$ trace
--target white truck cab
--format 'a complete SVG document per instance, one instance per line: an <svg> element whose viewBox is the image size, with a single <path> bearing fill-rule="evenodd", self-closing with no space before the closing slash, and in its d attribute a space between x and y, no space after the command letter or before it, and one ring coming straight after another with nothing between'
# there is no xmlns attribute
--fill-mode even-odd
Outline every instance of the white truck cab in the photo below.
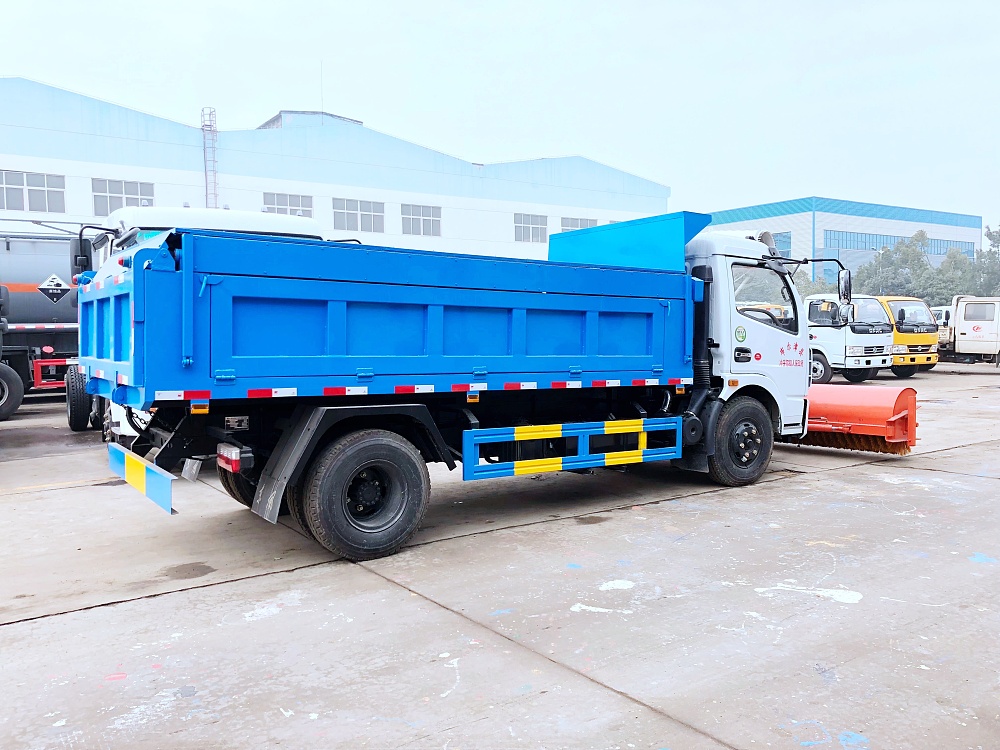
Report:
<svg viewBox="0 0 1000 750"><path fill-rule="evenodd" d="M931 308L939 325L939 351L950 358L959 358L967 360L981 360L1000 361L1000 297L955 296L950 307L939 307Z"/></svg>
<svg viewBox="0 0 1000 750"><path fill-rule="evenodd" d="M705 232L688 243L686 262L693 275L700 276L699 268L711 270L710 283L705 285L710 310L709 335L713 377L721 388L720 399L728 401L743 394L768 401L776 435L803 435L806 429L806 396L809 384L808 331L802 302L787 268L768 245L735 232Z"/></svg>
<svg viewBox="0 0 1000 750"><path fill-rule="evenodd" d="M811 369L812 383L828 383L835 372L840 372L848 382L858 383L875 377L879 369L892 366L893 327L883 306L873 297L861 295L853 296L850 306L842 306L836 296L820 294L806 297L811 357Z"/></svg>

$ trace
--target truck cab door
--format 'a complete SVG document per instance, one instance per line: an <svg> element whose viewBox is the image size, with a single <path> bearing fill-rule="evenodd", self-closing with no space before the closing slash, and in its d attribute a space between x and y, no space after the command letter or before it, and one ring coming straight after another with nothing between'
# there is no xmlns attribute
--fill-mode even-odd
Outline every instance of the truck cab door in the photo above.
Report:
<svg viewBox="0 0 1000 750"><path fill-rule="evenodd" d="M832 367L844 367L845 349L845 327L840 324L838 303L827 300L813 300L808 302L808 327L810 348L822 352Z"/></svg>
<svg viewBox="0 0 1000 750"><path fill-rule="evenodd" d="M956 353L981 354L994 355L1000 348L1000 333L997 301L960 300L956 309L955 347Z"/></svg>
<svg viewBox="0 0 1000 750"><path fill-rule="evenodd" d="M770 381L767 385L781 409L783 422L801 421L802 405L808 389L810 376L810 358L806 321L796 302L796 297L787 276L753 262L733 259L729 265L732 283L730 319L733 329L729 334L732 338L733 353L731 371L734 375L754 375Z"/></svg>

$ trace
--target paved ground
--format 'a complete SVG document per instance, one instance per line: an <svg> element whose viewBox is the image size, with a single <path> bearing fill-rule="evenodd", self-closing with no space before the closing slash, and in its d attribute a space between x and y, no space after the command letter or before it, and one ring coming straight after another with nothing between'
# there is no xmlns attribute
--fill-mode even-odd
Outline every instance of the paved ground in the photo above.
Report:
<svg viewBox="0 0 1000 750"><path fill-rule="evenodd" d="M436 470L433 507L412 546L392 558L362 565L336 561L288 525L270 526L237 505L212 483L181 484L175 493L179 514L171 518L110 475L96 434L69 434L60 403L32 403L0 431L0 748L673 748L1000 748L1000 514L996 503L1000 464L1000 376L992 366L954 366L919 375L921 440L913 456L901 458L803 448L779 448L766 481L751 488L725 490L654 464L623 473L547 475L466 484Z"/></svg>

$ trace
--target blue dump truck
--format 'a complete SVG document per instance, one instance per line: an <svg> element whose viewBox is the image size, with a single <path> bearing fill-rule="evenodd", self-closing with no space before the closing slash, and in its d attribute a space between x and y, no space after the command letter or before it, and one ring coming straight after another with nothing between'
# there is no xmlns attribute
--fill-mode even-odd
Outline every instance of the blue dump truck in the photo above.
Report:
<svg viewBox="0 0 1000 750"><path fill-rule="evenodd" d="M678 213L552 235L547 262L418 251L239 229L237 212L227 212L237 231L184 228L184 213L166 228L120 227L75 240L71 253L80 284L80 350L78 378L88 393L125 409L139 433L129 447L109 444L109 462L118 474L168 511L176 470L191 478L204 461L215 460L225 490L271 523L286 511L325 548L352 560L370 559L396 552L416 531L430 500L429 462L442 462L468 480L667 461L730 486L751 484L765 473L775 440L800 441L808 436L810 363L807 318L790 273L794 262L779 257L767 233L758 240L727 233L703 234L709 215ZM94 271L94 244L103 243L106 260ZM849 303L849 274L842 273L842 297ZM852 430L827 423L828 436ZM900 440L897 432L866 444Z"/></svg>

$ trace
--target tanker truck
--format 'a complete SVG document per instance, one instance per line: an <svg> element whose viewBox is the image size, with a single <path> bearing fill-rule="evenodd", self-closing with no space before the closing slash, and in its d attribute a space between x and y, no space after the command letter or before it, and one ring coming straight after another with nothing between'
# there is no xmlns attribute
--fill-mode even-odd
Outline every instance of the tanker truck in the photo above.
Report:
<svg viewBox="0 0 1000 750"><path fill-rule="evenodd" d="M108 463L119 476L169 513L176 471L191 480L210 461L229 495L273 524L283 511L323 547L350 560L371 559L396 552L416 532L430 499L428 463L441 462L470 482L554 471L582 472L657 461L704 474L723 486L749 485L764 475L777 440L905 454L915 442L915 392L909 388L811 386L807 315L791 274L803 261L782 259L767 232L754 239L734 233L704 233L710 215L677 213L552 235L547 262L430 252L272 234L197 229L177 224L139 240L140 228L109 230L98 239L111 253L97 271L86 267L92 239L82 236L73 244L80 274L80 375L86 391L140 416L132 445L108 444ZM840 303L850 305L850 273L839 276Z"/></svg>
<svg viewBox="0 0 1000 750"><path fill-rule="evenodd" d="M66 370L77 356L77 314L75 290L72 286L68 253L69 238L12 233L0 236L0 366L0 421L10 418L20 406L25 392L63 389Z"/></svg>

